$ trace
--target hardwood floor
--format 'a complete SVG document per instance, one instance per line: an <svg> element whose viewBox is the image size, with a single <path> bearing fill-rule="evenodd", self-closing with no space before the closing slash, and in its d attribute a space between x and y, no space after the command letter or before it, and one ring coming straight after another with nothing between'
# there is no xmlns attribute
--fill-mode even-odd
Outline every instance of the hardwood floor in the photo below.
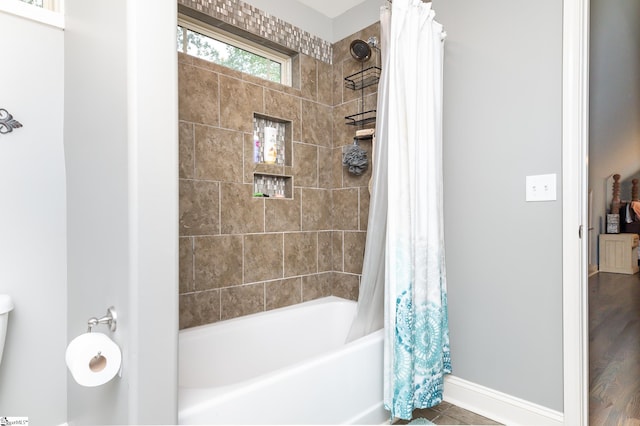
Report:
<svg viewBox="0 0 640 426"><path fill-rule="evenodd" d="M590 358L589 425L640 425L640 276L608 273L599 273L589 278L589 354Z"/></svg>
<svg viewBox="0 0 640 426"><path fill-rule="evenodd" d="M431 408L413 410L413 420L420 418L426 419L437 425L501 425L492 420L446 402L440 404ZM396 425L405 425L410 422L403 420L399 420L394 423Z"/></svg>

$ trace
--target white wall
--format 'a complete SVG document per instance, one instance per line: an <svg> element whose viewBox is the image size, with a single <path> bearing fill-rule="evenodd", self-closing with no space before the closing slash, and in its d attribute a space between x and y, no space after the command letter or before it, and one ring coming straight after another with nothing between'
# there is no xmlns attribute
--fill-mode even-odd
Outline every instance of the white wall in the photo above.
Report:
<svg viewBox="0 0 640 426"><path fill-rule="evenodd" d="M123 350L122 376L98 388L82 388L69 377L68 394L69 424L175 424L177 420L177 355L178 311L177 235L178 218L177 135L177 56L175 50L176 3L141 0L133 2L106 0L66 0L65 43L65 150L67 170L68 216L68 340L85 331L88 317L104 314L108 306L114 305L118 313L118 328L112 337Z"/></svg>
<svg viewBox="0 0 640 426"><path fill-rule="evenodd" d="M454 376L562 412L563 408L562 293L562 192L558 185L558 201L525 203L525 177L529 175L557 173L557 182L561 183L562 2L547 0L532 2L505 0L468 1L462 0L433 0L437 20L443 24L448 35L445 44L444 85L444 203L451 352Z"/></svg>
<svg viewBox="0 0 640 426"><path fill-rule="evenodd" d="M591 241L591 254L590 263L596 264L596 251L598 227L599 222L605 226L605 216L610 207L606 200L607 189L606 178L616 173L620 173L624 179L640 171L640 2L633 0L591 0L590 53L590 105L589 186L593 191L594 215L594 224L596 228ZM629 199L631 193L627 192L621 195L625 199Z"/></svg>
<svg viewBox="0 0 640 426"><path fill-rule="evenodd" d="M2 44L0 74L0 108L5 108L25 126L0 136L0 292L9 294L15 302L15 309L10 315L7 340L0 370L0 416L27 416L33 425L60 424L66 421L66 369L64 359L66 343L66 258L65 171L63 145L63 30L0 12L0 39Z"/></svg>

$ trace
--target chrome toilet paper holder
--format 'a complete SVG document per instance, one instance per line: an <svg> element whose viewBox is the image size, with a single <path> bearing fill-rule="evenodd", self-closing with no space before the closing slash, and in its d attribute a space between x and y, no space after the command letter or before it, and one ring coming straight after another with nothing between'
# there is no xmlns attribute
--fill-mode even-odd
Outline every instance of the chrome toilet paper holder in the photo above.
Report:
<svg viewBox="0 0 640 426"><path fill-rule="evenodd" d="M117 325L117 313L114 306L108 308L106 315L100 318L93 317L89 318L88 323L88 328L87 332L92 332L92 328L100 324L106 324L112 332L116 331Z"/></svg>

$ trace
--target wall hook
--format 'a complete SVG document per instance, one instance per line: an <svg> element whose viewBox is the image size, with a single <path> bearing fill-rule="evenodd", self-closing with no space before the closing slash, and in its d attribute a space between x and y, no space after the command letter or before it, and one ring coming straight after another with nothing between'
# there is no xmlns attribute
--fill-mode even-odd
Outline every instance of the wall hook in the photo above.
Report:
<svg viewBox="0 0 640 426"><path fill-rule="evenodd" d="M0 134L6 134L12 132L14 129L22 127L22 124L18 121L14 119L12 115L6 109L0 108Z"/></svg>

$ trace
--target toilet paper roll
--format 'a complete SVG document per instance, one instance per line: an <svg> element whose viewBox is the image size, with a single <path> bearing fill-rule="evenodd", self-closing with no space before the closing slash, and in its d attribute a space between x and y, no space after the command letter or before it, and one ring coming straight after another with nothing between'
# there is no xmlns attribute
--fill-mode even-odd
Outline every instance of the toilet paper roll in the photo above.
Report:
<svg viewBox="0 0 640 426"><path fill-rule="evenodd" d="M67 366L76 382L83 386L92 387L99 386L109 381L117 374L120 369L122 358L121 352L119 346L104 334L97 332L89 332L76 337L70 342L67 348L65 356Z"/></svg>

